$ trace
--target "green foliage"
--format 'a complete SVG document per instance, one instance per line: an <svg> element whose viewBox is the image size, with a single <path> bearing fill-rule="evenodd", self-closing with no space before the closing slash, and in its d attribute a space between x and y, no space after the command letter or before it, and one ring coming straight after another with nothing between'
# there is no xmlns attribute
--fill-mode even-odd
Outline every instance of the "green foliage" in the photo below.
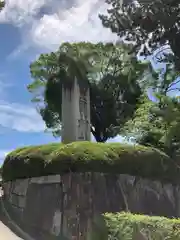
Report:
<svg viewBox="0 0 180 240"><path fill-rule="evenodd" d="M4 9L5 3L4 1L0 1L0 11L3 7Z"/></svg>
<svg viewBox="0 0 180 240"><path fill-rule="evenodd" d="M160 240L165 239L172 240L176 240L180 239L180 220L178 219L170 219L163 217L150 216L142 215L138 215L129 213L125 213L121 212L122 213L107 213L104 215L106 223L107 228L109 233L108 238L110 240L124 240L143 239L141 238L135 238L136 233L140 232L145 236L144 239L151 240Z"/></svg>
<svg viewBox="0 0 180 240"><path fill-rule="evenodd" d="M179 132L180 122L180 106L179 102L177 98L172 98L167 96L159 95L155 95L159 102L154 102L150 101L147 97L143 98L141 103L135 113L134 118L128 121L125 125L123 134L129 137L133 137L137 143L147 146L155 147L165 152L171 157L175 158L179 152L180 146L180 136Z"/></svg>
<svg viewBox="0 0 180 240"><path fill-rule="evenodd" d="M164 147L164 143L165 139L164 139L166 131L165 123L163 122L161 117L154 114L154 109L158 109L159 111L158 104L158 103L150 101L147 96L143 96L141 99L139 106L135 112L134 117L128 121L126 123L122 131L123 134L128 138L134 138L136 142L142 145L154 147L159 149L165 151Z"/></svg>
<svg viewBox="0 0 180 240"><path fill-rule="evenodd" d="M165 67L163 68L165 69L161 68L155 70L152 65L149 64L148 69L148 71L144 78L143 86L147 89L150 88L156 92L161 95L171 95L175 92L177 93L180 89L178 86L178 84L180 81L179 79L180 73L175 69L174 64L166 63Z"/></svg>
<svg viewBox="0 0 180 240"><path fill-rule="evenodd" d="M141 239L148 240L180 240L180 219L171 219L163 217L151 216L134 214L123 212L120 213L107 213L95 217L92 222L92 226L91 230L87 234L87 240L137 240Z"/></svg>
<svg viewBox="0 0 180 240"><path fill-rule="evenodd" d="M156 50L163 46L169 45L174 54L175 64L177 69L180 69L180 35L179 31L180 23L180 15L179 0L168 0L164 1L162 0L146 1L142 0L138 1L124 1L121 5L119 0L107 0L106 2L111 5L107 15L100 15L100 19L101 19L104 26L110 28L114 32L121 38L127 41L134 42L134 48L136 52L140 51L142 55L150 55ZM158 57L157 61L161 61L164 57L162 54L162 49L158 54L161 58Z"/></svg>
<svg viewBox="0 0 180 240"><path fill-rule="evenodd" d="M150 71L152 74L150 78L146 78L145 81L146 82L150 81L148 87L150 87L156 92L153 94L156 99L155 103L150 100L145 96L142 97L139 105L137 109L134 114L133 118L127 121L122 132L129 137L133 137L137 143L147 146L152 146L157 148L165 152L174 159L179 155L180 143L179 127L180 119L180 105L179 98L170 95L174 90L177 95L179 90L179 86L178 88L179 79L177 79L178 74L175 70L173 66L167 64L166 69L159 79L152 68Z"/></svg>
<svg viewBox="0 0 180 240"><path fill-rule="evenodd" d="M160 96L156 96L159 98L159 103L155 115L161 118L161 123L163 123L165 128L164 140L164 144L167 154L168 154L174 158L179 154L180 146L180 136L179 132L180 122L180 103L178 98L176 97L171 97L159 95Z"/></svg>
<svg viewBox="0 0 180 240"><path fill-rule="evenodd" d="M136 108L136 105L141 94L140 81L143 74L148 65L147 63L138 62L133 54L128 54L132 46L130 45L118 44L114 45L110 43L105 44L101 43L96 44L80 42L72 44L66 43L62 44L57 52L49 54L42 54L36 61L31 64L31 75L34 80L33 83L28 86L28 89L34 96L32 100L38 107L42 117L46 124L47 128L53 130L54 136L59 136L61 127L61 108L62 84L70 88L75 76L79 81L80 85L88 83L90 84L91 124L92 126L91 131L98 142L105 142L108 138L116 136L118 134L121 127L133 114Z"/></svg>
<svg viewBox="0 0 180 240"><path fill-rule="evenodd" d="M32 146L18 149L10 153L6 158L3 165L3 172L2 176L5 181L21 178L25 178L39 176L72 172L97 172L119 174L128 174L136 176L140 176L152 179L159 179L162 181L174 182L179 181L179 171L168 156L158 150L138 145L131 145L115 143L111 143L103 144L105 143L82 142L75 142L70 144L51 144L39 146Z"/></svg>

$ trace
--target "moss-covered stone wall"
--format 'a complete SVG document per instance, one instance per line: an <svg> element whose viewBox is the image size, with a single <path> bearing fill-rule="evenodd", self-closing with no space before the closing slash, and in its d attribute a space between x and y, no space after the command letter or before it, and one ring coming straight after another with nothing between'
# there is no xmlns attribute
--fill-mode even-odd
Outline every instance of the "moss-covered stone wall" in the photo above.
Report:
<svg viewBox="0 0 180 240"><path fill-rule="evenodd" d="M27 229L33 229L36 236L39 232L43 236L43 240L58 239L63 234L67 239L86 240L88 235L94 227L94 217L98 217L105 213L105 222L106 228L103 226L104 235L99 237L91 236L88 240L96 239L98 240L113 239L122 240L133 239L134 234L150 226L150 231L157 240L160 235L169 239L179 239L179 232L175 231L179 225L179 220L175 220L122 213L117 215L116 212L124 211L128 212L152 215L156 215L180 218L180 171L176 164L165 154L155 149L141 146L137 146L115 143L108 144L84 142L77 142L65 145L63 144L51 144L39 146L32 146L19 149L12 152L7 156L3 165L2 172L4 182L5 198L4 198L10 212L17 222ZM99 227L95 226L97 235ZM157 230L157 235L155 235L155 227Z"/></svg>
<svg viewBox="0 0 180 240"><path fill-rule="evenodd" d="M2 174L4 181L8 181L23 178L34 177L58 174L62 174L70 172L96 172L120 174L129 174L135 176L139 176L154 179L158 179L161 181L168 181L172 183L179 182L180 174L180 170L168 156L161 152L155 149L137 145L138 146L115 143L109 143L105 144L103 143L81 142L76 142L66 145L56 143L38 146L31 146L18 149L12 152L7 156L3 165L3 172Z"/></svg>

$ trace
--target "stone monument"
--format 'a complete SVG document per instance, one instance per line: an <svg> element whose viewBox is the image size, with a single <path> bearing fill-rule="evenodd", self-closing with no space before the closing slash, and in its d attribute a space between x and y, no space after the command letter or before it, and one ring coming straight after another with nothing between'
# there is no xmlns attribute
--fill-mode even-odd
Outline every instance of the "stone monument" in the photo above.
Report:
<svg viewBox="0 0 180 240"><path fill-rule="evenodd" d="M66 85L63 85L62 90L62 142L64 143L68 143L76 141L90 141L91 137L90 122L90 95L89 88L88 84L81 86L76 78L71 85L67 87Z"/></svg>

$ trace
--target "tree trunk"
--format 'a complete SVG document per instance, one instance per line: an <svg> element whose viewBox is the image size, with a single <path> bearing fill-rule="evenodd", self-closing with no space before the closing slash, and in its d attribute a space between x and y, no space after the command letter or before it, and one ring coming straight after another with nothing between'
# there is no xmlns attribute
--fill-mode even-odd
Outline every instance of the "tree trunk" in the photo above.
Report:
<svg viewBox="0 0 180 240"><path fill-rule="evenodd" d="M102 143L106 142L107 138L103 136L102 135L102 134L96 132L96 130L93 134L96 140L96 142L102 142Z"/></svg>

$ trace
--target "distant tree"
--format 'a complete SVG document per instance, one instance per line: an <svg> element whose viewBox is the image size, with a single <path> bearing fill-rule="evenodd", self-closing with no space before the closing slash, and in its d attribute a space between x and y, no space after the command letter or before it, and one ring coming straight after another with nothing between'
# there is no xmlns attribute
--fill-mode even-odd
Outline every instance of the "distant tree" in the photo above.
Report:
<svg viewBox="0 0 180 240"><path fill-rule="evenodd" d="M112 32L117 33L118 36L123 39L134 43L134 50L144 56L151 55L154 51L159 49L159 54L157 55L163 57L158 60L161 61L167 56L163 56L161 47L169 45L174 55L173 57L175 63L176 69L180 70L180 8L180 4L179 0L154 0L152 1L148 0L128 1L124 0L122 5L120 0L107 0L106 2L111 5L110 9L108 11L108 15L99 15L104 27L111 28Z"/></svg>
<svg viewBox="0 0 180 240"><path fill-rule="evenodd" d="M5 2L4 1L0 1L0 10L5 6Z"/></svg>
<svg viewBox="0 0 180 240"><path fill-rule="evenodd" d="M66 43L62 44L57 52L48 54L43 54L34 62L30 66L33 83L28 86L28 90L34 95L32 101L36 103L40 113L48 129L51 129L55 136L60 136L61 132L61 97L62 83L71 84L72 80L76 77L81 85L87 80L90 84L90 95L91 99L90 103L91 111L91 131L95 138L99 142L104 142L109 138L116 136L120 131L120 129L128 119L132 117L140 96L142 92L139 83L144 71L147 67L147 64L140 63L133 54L129 55L128 53L132 47L120 43L115 45L110 43L106 44L99 43L97 44L87 43L81 42L72 44Z"/></svg>
<svg viewBox="0 0 180 240"><path fill-rule="evenodd" d="M131 119L123 126L124 134L135 139L136 142L142 145L154 147L164 151L167 154L172 157L176 157L180 152L180 134L178 129L180 128L180 102L178 97L169 96L169 93L174 90L178 96L179 95L180 89L176 86L175 82L177 82L177 74L173 68L167 66L167 68L163 76L161 76L161 81L158 79L155 81L151 79L149 81L157 91L154 94L156 101L151 101L146 95L142 97L139 105L136 111L135 111L133 119Z"/></svg>
<svg viewBox="0 0 180 240"><path fill-rule="evenodd" d="M151 110L156 107L157 107L157 103L153 102L145 95L141 99L139 106L136 111L133 118L128 121L127 122L122 130L122 134L124 134L128 139L132 138L136 141L135 142L142 145L154 147L164 151L164 141L165 129L165 125L161 118L159 116L155 115L153 111Z"/></svg>

